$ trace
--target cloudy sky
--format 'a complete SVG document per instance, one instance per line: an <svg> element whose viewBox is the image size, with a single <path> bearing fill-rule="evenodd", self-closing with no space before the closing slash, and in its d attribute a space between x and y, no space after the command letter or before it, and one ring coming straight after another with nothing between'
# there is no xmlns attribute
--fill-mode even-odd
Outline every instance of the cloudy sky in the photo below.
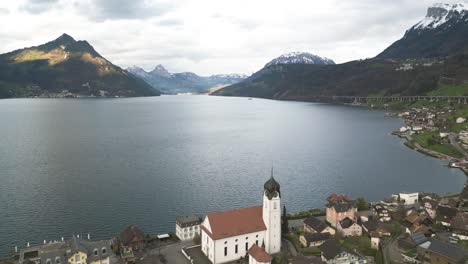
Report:
<svg viewBox="0 0 468 264"><path fill-rule="evenodd" d="M305 51L330 58L339 63L374 56L403 35L404 31L424 17L428 6L441 1L427 0L292 0L285 1L268 0L45 0L20 0L16 1L1 1L0 6L0 53L28 46L38 45L56 38L63 33L68 33L76 39L88 40L98 52L114 63L122 67L137 65L149 70L162 63L171 72L191 71L203 75L218 73L252 73L260 68L271 59L285 53L295 51ZM448 4L456 1L446 0Z"/></svg>

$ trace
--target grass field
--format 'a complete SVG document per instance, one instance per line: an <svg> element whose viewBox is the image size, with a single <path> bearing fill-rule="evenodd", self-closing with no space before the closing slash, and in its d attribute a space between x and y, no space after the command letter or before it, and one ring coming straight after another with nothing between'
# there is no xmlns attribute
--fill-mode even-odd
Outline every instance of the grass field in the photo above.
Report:
<svg viewBox="0 0 468 264"><path fill-rule="evenodd" d="M468 83L462 83L464 84L454 85L439 85L439 88L435 90L428 93L428 95L435 96L467 96L468 94Z"/></svg>
<svg viewBox="0 0 468 264"><path fill-rule="evenodd" d="M412 137L418 144L425 148L457 158L461 158L464 156L450 144L448 143L442 142L437 132L426 131L421 133L415 134Z"/></svg>

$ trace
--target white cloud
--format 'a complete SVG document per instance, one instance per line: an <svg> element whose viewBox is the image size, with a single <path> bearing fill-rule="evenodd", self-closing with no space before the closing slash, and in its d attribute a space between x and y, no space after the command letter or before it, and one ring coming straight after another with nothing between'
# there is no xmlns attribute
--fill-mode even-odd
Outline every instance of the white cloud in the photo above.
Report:
<svg viewBox="0 0 468 264"><path fill-rule="evenodd" d="M23 47L40 44L53 39L65 32L77 39L86 39L104 56L119 66L139 65L149 69L161 63L171 71L191 71L201 74L240 72L249 73L257 70L270 60L283 53L294 51L306 51L341 62L374 56L403 35L404 31L424 17L427 7L438 0L350 0L346 1L332 0L292 0L288 1L256 0L221 1L217 0L184 0L180 1L160 0L135 0L131 1L115 0L25 0L21 2L3 1L0 5L0 15L0 23L5 26L0 28L0 53Z"/></svg>

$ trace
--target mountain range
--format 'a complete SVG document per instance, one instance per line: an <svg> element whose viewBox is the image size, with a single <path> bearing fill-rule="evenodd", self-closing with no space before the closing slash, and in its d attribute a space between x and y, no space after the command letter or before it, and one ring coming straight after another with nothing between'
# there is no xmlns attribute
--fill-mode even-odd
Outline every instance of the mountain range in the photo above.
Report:
<svg viewBox="0 0 468 264"><path fill-rule="evenodd" d="M200 76L191 72L171 73L160 64L153 69L154 70L148 72L141 68L136 66L130 67L125 70L142 79L155 88L167 94L188 93L204 93L209 89L220 85L224 86L240 82L247 78L247 75L239 74L222 74L207 76Z"/></svg>
<svg viewBox="0 0 468 264"><path fill-rule="evenodd" d="M63 34L58 38L42 45L17 50L0 55L0 98L21 97L71 97L84 96L115 97L156 96L161 93L145 82L110 62L99 54L87 41L77 41L67 34Z"/></svg>
<svg viewBox="0 0 468 264"><path fill-rule="evenodd" d="M467 84L468 76L468 7L463 4L437 4L428 8L426 17L407 31L402 38L394 43L374 58L370 59L353 61L341 64L332 64L278 63L269 64L242 82L223 88L212 93L213 95L258 97L291 100L313 100L319 95L357 95L361 96L376 95L420 95L432 92L448 85L454 87ZM466 91L459 95L468 95Z"/></svg>

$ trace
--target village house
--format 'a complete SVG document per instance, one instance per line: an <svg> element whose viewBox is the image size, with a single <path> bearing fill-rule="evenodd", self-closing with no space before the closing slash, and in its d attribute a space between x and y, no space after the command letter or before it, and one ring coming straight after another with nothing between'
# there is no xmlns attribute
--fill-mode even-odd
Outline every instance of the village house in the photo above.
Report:
<svg viewBox="0 0 468 264"><path fill-rule="evenodd" d="M325 233L305 233L300 236L299 239L301 243L304 247L315 247L319 246L325 242L327 240L332 239L333 236L329 233L327 232Z"/></svg>
<svg viewBox="0 0 468 264"><path fill-rule="evenodd" d="M77 236L69 240L65 241L56 241L37 246L30 247L20 250L19 264L27 263L44 264L110 264L110 258L113 254L111 247L110 241L105 240L101 241L92 241L81 238Z"/></svg>
<svg viewBox="0 0 468 264"><path fill-rule="evenodd" d="M348 218L354 221L356 220L357 209L355 205L354 201L349 200L347 196L343 195L332 194L327 198L328 203L326 206L326 220L331 226L337 228L339 221L344 220L342 219Z"/></svg>
<svg viewBox="0 0 468 264"><path fill-rule="evenodd" d="M122 231L117 239L117 243L116 247L120 248L120 252L121 256L125 263L132 263L136 261L136 255L140 252L145 248L145 236L144 232L135 225L130 225Z"/></svg>
<svg viewBox="0 0 468 264"><path fill-rule="evenodd" d="M445 226L451 226L452 219L456 216L457 212L458 212L456 208L451 208L453 207L439 205L437 208L437 212L438 218L441 224Z"/></svg>
<svg viewBox="0 0 468 264"><path fill-rule="evenodd" d="M368 234L370 234L374 231L378 233L381 237L391 236L392 230L392 225L388 223L385 223L373 218L372 218L368 220L370 221L362 222L361 225L362 229Z"/></svg>
<svg viewBox="0 0 468 264"><path fill-rule="evenodd" d="M468 213L466 212L458 212L456 216L452 218L451 224L451 228L454 236L457 236L459 239L464 240L468 240Z"/></svg>
<svg viewBox="0 0 468 264"><path fill-rule="evenodd" d="M372 208L374 215L378 217L380 221L385 222L387 222L391 220L390 213L389 215L389 210L384 206L380 204L375 204L377 205L372 206Z"/></svg>
<svg viewBox="0 0 468 264"><path fill-rule="evenodd" d="M415 192L416 193L404 192L398 194L398 200L405 205L414 205L418 203L419 197L419 193Z"/></svg>
<svg viewBox="0 0 468 264"><path fill-rule="evenodd" d="M335 240L328 240L318 247L321 251L321 255L322 261L328 264L345 263L367 263L367 261L360 255L356 252L341 245Z"/></svg>
<svg viewBox="0 0 468 264"><path fill-rule="evenodd" d="M255 246L261 246L269 257L281 251L281 196L279 183L272 177L264 184L263 201L263 205L209 214L205 218L201 225L201 250L213 264L235 261L248 254L250 249L252 249L251 254L255 255L258 250Z"/></svg>
<svg viewBox="0 0 468 264"><path fill-rule="evenodd" d="M199 217L193 215L191 216L185 216L177 217L176 220L176 236L182 241L191 240L200 235L200 227L201 221Z"/></svg>
<svg viewBox="0 0 468 264"><path fill-rule="evenodd" d="M447 264L445 263L461 264L468 260L468 252L462 248L436 239L425 242L419 245L417 249L418 256L422 259L422 263Z"/></svg>
<svg viewBox="0 0 468 264"><path fill-rule="evenodd" d="M424 209L427 213L430 218L435 219L435 218L437 214L437 209L438 203L436 200L424 198L422 201Z"/></svg>
<svg viewBox="0 0 468 264"><path fill-rule="evenodd" d="M347 217L342 220L338 222L337 231L338 233L344 237L357 236L361 236L362 234L362 227L350 218Z"/></svg>
<svg viewBox="0 0 468 264"><path fill-rule="evenodd" d="M402 224L406 229L405 232L411 234L419 233L420 232L425 233L429 231L431 226L432 226L433 222L428 216L423 213L419 213L416 211L412 211L404 220Z"/></svg>
<svg viewBox="0 0 468 264"><path fill-rule="evenodd" d="M334 229L329 226L323 221L313 216L311 216L304 220L304 232L313 233L329 233L333 235L335 234L335 229Z"/></svg>
<svg viewBox="0 0 468 264"><path fill-rule="evenodd" d="M416 234L410 235L406 235L398 239L397 243L399 248L400 248L406 251L409 250L413 249L419 245L428 241L428 239L425 235L424 233L418 233Z"/></svg>
<svg viewBox="0 0 468 264"><path fill-rule="evenodd" d="M373 231L370 233L371 243L371 248L378 250L380 246L380 243L381 237L379 233L375 231Z"/></svg>

